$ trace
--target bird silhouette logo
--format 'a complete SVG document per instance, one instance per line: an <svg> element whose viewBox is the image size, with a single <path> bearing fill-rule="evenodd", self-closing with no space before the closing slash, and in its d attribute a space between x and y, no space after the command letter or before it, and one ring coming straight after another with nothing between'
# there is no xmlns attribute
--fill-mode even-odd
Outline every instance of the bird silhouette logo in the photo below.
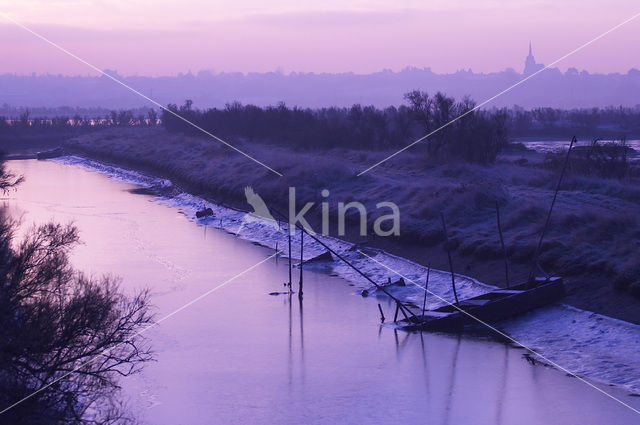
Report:
<svg viewBox="0 0 640 425"><path fill-rule="evenodd" d="M244 215L237 232L239 234L246 225L252 223L258 223L270 226L279 232L283 232L278 222L272 215L263 199L254 191L252 187L246 186L244 191L247 202L252 208L253 210Z"/></svg>

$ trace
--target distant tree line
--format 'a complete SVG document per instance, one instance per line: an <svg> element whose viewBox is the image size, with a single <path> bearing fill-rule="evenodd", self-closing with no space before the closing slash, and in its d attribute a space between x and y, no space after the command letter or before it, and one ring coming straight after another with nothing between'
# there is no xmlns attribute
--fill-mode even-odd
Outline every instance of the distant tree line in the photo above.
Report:
<svg viewBox="0 0 640 425"><path fill-rule="evenodd" d="M77 115L85 117L97 117L104 116L110 113L110 109L101 107L73 107L67 106L45 107L38 106L32 107L14 106L4 103L0 107L0 116L11 117L19 117L20 115L28 110L32 116L41 117L67 116L71 117ZM132 111L136 114L140 112L146 113L149 108L143 107Z"/></svg>
<svg viewBox="0 0 640 425"><path fill-rule="evenodd" d="M43 115L33 116L28 109L21 110L18 116L0 116L0 150L9 151L33 148L50 148L58 145L67 139L91 132L113 127L125 127L140 126L144 127L155 126L159 124L158 115L154 109L146 109L110 111L106 114L93 116L76 114L72 116L62 115ZM49 114L57 110L44 110L40 109L40 113Z"/></svg>
<svg viewBox="0 0 640 425"><path fill-rule="evenodd" d="M621 180L628 176L639 177L640 171L636 161L632 161L630 158L634 152L627 144L625 139L618 141L604 141L600 139L594 139L590 146L578 146L573 148L569 163L570 170L573 174L577 174L595 176L605 178L616 178ZM556 152L549 152L545 155L544 166L553 169L559 169L564 161L566 154L565 150Z"/></svg>
<svg viewBox="0 0 640 425"><path fill-rule="evenodd" d="M113 110L102 116L82 116L78 114L71 116L63 115L45 116L41 115L37 116L32 116L30 109L26 109L17 116L0 116L0 134L23 133L27 131L37 132L43 130L49 131L54 130L79 129L94 129L118 126L122 127L129 126L154 126L158 124L158 114L154 109L136 110L129 109L123 110Z"/></svg>
<svg viewBox="0 0 640 425"><path fill-rule="evenodd" d="M167 112L163 110L161 117L162 124L169 132L182 132L197 135L200 131L175 115L178 115L204 129L222 137L240 137L260 142L277 144L299 149L321 149L342 148L376 150L399 148L447 123L462 114L469 113L435 134L423 145L433 158L451 158L483 163L492 162L496 156L507 144L506 121L507 114L503 110L470 112L476 104L468 98L458 101L441 93L432 96L420 91L413 91L404 95L408 105L392 106L383 109L356 104L349 108L332 107L316 109L289 107L282 103L264 108L253 105L243 105L237 102L227 104L224 108L194 109L190 100L179 106L169 103Z"/></svg>
<svg viewBox="0 0 640 425"><path fill-rule="evenodd" d="M227 104L224 108L195 109L191 100L185 101L183 105L169 104L160 115L153 109L146 108L106 111L101 109L39 108L36 116L30 110L3 106L0 110L19 114L0 117L0 137L21 145L29 137L47 137L56 142L85 132L115 127L141 127L162 124L168 131L199 135L200 131L174 115L174 113L212 133L227 138L240 137L254 142L278 144L296 149L329 149L339 147L353 149L376 150L398 149L425 135L438 130L415 148L426 150L434 160L455 159L481 163L491 163L508 144L509 138L569 137L575 134L582 137L617 137L640 135L640 108L599 108L564 110L551 108L539 108L528 110L516 106L510 109L472 110L476 104L468 97L458 101L439 92L434 95L415 90L404 95L405 105L380 108L356 104L350 107L330 107L315 109L285 106L284 102L274 106L263 107L235 102ZM73 115L54 115L59 112L74 112ZM447 123L461 115L465 115L441 129Z"/></svg>

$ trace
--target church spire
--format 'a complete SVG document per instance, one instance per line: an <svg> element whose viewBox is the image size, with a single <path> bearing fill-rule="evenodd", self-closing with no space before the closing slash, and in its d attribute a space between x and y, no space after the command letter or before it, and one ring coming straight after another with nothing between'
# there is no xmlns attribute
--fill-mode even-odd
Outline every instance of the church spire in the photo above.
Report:
<svg viewBox="0 0 640 425"><path fill-rule="evenodd" d="M537 64L534 57L532 53L532 44L530 39L529 46L529 53L525 61L525 67L523 72L525 75L529 75L534 73L543 68L545 66L541 64Z"/></svg>

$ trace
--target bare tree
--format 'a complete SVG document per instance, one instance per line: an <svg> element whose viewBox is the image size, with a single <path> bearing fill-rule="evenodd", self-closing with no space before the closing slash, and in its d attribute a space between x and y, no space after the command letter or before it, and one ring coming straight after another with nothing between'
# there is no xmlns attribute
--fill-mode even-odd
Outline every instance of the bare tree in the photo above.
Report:
<svg viewBox="0 0 640 425"><path fill-rule="evenodd" d="M4 159L5 155L3 152L0 152L0 191L6 194L9 190L16 188L24 180L23 176L18 176L6 170Z"/></svg>
<svg viewBox="0 0 640 425"><path fill-rule="evenodd" d="M74 226L49 223L31 228L21 240L16 241L14 235L17 224L3 215L0 219L0 336L0 410L13 406L0 415L0 424L72 424L121 422L125 419L113 396L118 386L118 378L139 371L142 364L152 359L149 344L139 333L151 324L147 290L128 297L120 291L117 279L110 277L92 279L74 270L69 262L69 252L78 242L78 232ZM2 173L0 188L6 190L21 178Z"/></svg>
<svg viewBox="0 0 640 425"><path fill-rule="evenodd" d="M157 125L158 113L152 108L148 111L147 116L148 114L148 124L149 126L153 126Z"/></svg>

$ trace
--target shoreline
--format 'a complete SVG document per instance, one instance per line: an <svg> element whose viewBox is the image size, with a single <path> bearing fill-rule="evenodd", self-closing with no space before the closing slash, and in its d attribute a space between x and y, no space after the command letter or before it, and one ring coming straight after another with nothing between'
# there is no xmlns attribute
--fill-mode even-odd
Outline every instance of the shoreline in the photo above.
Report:
<svg viewBox="0 0 640 425"><path fill-rule="evenodd" d="M164 199L175 199L179 195L184 194L198 198L222 208L232 210L239 213L248 214L250 210L227 204L216 199L204 197L200 194L192 193L181 184L176 185L173 180L159 174L148 173L144 170L132 168L124 168L117 163L97 159L74 154L52 159L55 161L59 161L66 165L65 159L76 157L82 160L95 162L116 169L137 174L146 179L153 180L160 179L171 182L170 189L162 189L154 186L148 187L141 186L141 190L132 192L136 194L144 194ZM627 321L586 309L581 308L562 302L561 305L571 309L596 315L625 324L640 326L640 324ZM399 255L374 246L364 245L365 249L370 249L381 252L390 257L403 261L410 261L421 267L427 267L427 265L417 262L410 258ZM484 286L488 289L502 288L503 286L489 283L479 280L475 277L455 272L456 278L468 279L478 285ZM356 242L331 236L321 235L321 237L354 247L363 245L361 242ZM450 271L432 267L430 271L450 275ZM102 171L90 165L84 165L84 167L103 174L110 175L108 172ZM258 240L246 239L267 248L274 248L269 245ZM238 233L213 225L214 228L222 230L239 237ZM142 185L142 183L133 179L119 178L137 185ZM12 158L12 160L27 160L36 158ZM196 217L190 217L195 221L200 223ZM215 223L215 214L212 222ZM172 206L180 208L177 204ZM337 258L335 262L341 262Z"/></svg>
<svg viewBox="0 0 640 425"><path fill-rule="evenodd" d="M243 192L244 185L252 185L268 204L282 209L277 200L286 198L285 186L294 185L307 189L313 185L314 174L301 181L282 178L275 183L272 176L265 170L242 174L235 180L224 173L234 173L247 162L242 158L232 157L219 146L197 147L210 150L206 155L215 166L221 166L221 171L205 169L200 176L172 161L162 162L158 160L158 136L174 142L172 136L157 131L141 136L134 132L129 139L123 139L128 133L107 133L103 140L109 143L94 143L94 134L86 139L68 141L65 145L67 152L114 165L141 171L146 174L168 179L183 190L228 207L242 209L247 207ZM562 248L563 258L549 252L546 261L556 261L560 264L549 268L558 269L565 280L567 295L564 302L579 309L591 311L631 323L640 324L637 298L612 287L614 276L609 270L611 266L599 260L580 260L590 268L582 270L572 263L571 247ZM430 265L439 270L450 270L446 254L443 248L440 224L419 219L412 223L402 222L401 237L362 237L358 234L355 223L347 221L346 234L340 237L348 242L377 248L425 266ZM497 244L494 207L490 205L488 213L477 218L484 227L456 230L452 239L459 245L476 252L472 255L466 254L463 249L452 249L454 271L498 287L506 287L503 255ZM511 283L525 280L532 266L527 259L533 249L531 235L536 236L539 218L535 218L535 222L522 228L511 242L522 246L510 254L509 274ZM363 182L351 180L350 174L342 172L338 182L332 182L331 191L341 191L348 201L351 193L369 190L364 196L377 197ZM541 204L528 206L524 205L510 214L532 221L532 214L541 216L546 213L552 192L547 194L536 187ZM149 155L122 151L127 146L125 140L136 143L135 137L143 137L140 141L154 140L157 147L134 148L140 150L153 149ZM568 238L550 234L545 243L552 247L565 245ZM306 214L311 225L317 228L320 222L319 214ZM535 170L539 179L547 173L551 182L558 177L545 170ZM459 196L447 181L443 183L444 190L451 192L450 196ZM314 195L307 190L302 197L304 201L315 200ZM197 159L194 168L207 167L208 163ZM574 220L575 213L569 211L565 220ZM493 196L491 192L487 195L478 193L472 202L478 202L478 196ZM324 170L329 166L319 161L318 169ZM505 197L504 191L496 190L496 197ZM187 147L192 140L179 138ZM404 211L413 209L413 205L401 206ZM561 202L565 202L565 194L576 196L564 191ZM388 187L386 176L380 183ZM481 183L476 190L487 190ZM469 217L475 217L476 212L468 211ZM564 230L564 226L557 226L556 232ZM478 233L492 232L485 236L478 236ZM561 270L565 267L572 269L568 273ZM472 232L468 241L466 231ZM286 161L282 167L291 166ZM571 204L568 208L580 208ZM351 163L339 164L349 167ZM193 143L203 143L196 139ZM573 203L582 201L576 198ZM306 161L304 153L301 160ZM522 167L526 171L532 168ZM209 180L210 175L216 180Z"/></svg>

